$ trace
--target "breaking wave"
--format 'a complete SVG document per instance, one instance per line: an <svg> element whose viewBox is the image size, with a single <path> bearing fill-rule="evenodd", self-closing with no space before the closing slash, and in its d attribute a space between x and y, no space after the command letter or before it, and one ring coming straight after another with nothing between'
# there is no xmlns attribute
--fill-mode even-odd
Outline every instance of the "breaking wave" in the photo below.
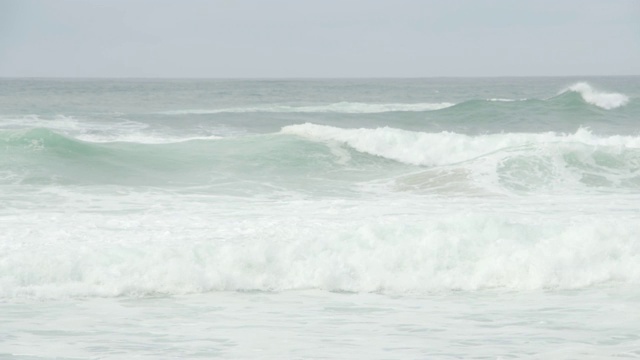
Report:
<svg viewBox="0 0 640 360"><path fill-rule="evenodd" d="M469 187L479 187L492 192L530 191L561 188L571 192L586 188L614 189L640 189L640 136L599 136L584 128L571 134L553 133L510 133L479 135L475 136L448 132L433 133L402 130L386 127L370 129L348 129L307 123L283 127L279 133L222 138L184 139L172 143L90 142L67 136L45 129L1 131L0 136L3 156L0 160L0 183L47 184L93 184L207 186L221 178L245 178L280 186L298 188L307 184L324 189L323 183L343 182L344 186L355 186L355 182L375 181L395 176L396 189L439 191L437 187L465 181Z"/></svg>
<svg viewBox="0 0 640 360"><path fill-rule="evenodd" d="M481 108L485 106L481 103L521 103L528 107L532 104L543 104L547 101L552 100L557 102L561 95L569 93L578 93L586 103L607 110L618 108L627 104L630 100L628 96L620 93L610 93L599 91L586 82L578 82L563 90L557 96L544 100L521 98L488 98L484 100L471 99L456 103L452 102L406 103L377 103L343 102L320 105L299 106L271 104L246 107L211 109L191 109L163 111L159 114L172 115L195 115L237 113L324 113L347 114L371 114L393 112L426 112L447 109L466 108L472 107Z"/></svg>
<svg viewBox="0 0 640 360"><path fill-rule="evenodd" d="M416 104L404 103L378 104L371 103L343 102L325 105L305 106L272 105L238 108L212 109L199 109L166 111L161 113L171 115L194 114L242 113L260 112L275 113L333 113L356 114L367 114L391 112L417 112L438 110L453 106L455 104L446 102L438 103L414 103Z"/></svg>
<svg viewBox="0 0 640 360"><path fill-rule="evenodd" d="M540 224L541 219L528 217L460 214L423 217L390 216L383 220L358 220L358 216L334 222L320 221L318 217L305 218L302 214L323 214L337 205L328 204L329 208L310 209L301 204L276 217L252 218L229 222L222 218L209 218L191 208L188 219L179 214L149 212L116 222L96 215L78 214L68 218L48 219L28 218L40 223L38 231L25 238L14 229L8 229L4 236L24 239L17 243L8 241L0 244L0 298L30 297L41 298L137 296L165 295L219 291L280 291L306 289L397 294L458 290L503 289L511 290L572 289L611 283L640 284L640 244L637 240L640 224L631 220L608 218L574 218L570 221L558 219Z"/></svg>
<svg viewBox="0 0 640 360"><path fill-rule="evenodd" d="M596 136L586 129L579 129L575 134L541 133L514 133L471 136L447 132L437 133L414 132L390 128L364 129L347 129L309 124L284 127L282 133L300 136L314 141L342 143L359 152L412 165L423 166L431 169L396 180L397 188L402 189L429 190L449 188L460 182L466 183L465 188L479 187L497 193L561 188L572 192L585 187L607 189L640 189L640 136Z"/></svg>
<svg viewBox="0 0 640 360"><path fill-rule="evenodd" d="M588 103L607 110L615 109L625 105L629 102L629 97L624 94L618 93L610 93L599 91L586 82L581 82L571 85L560 93L574 92L580 94L583 100Z"/></svg>
<svg viewBox="0 0 640 360"><path fill-rule="evenodd" d="M640 136L624 136L618 135L601 137L593 134L587 129L580 129L574 134L560 134L551 132L543 133L515 133L480 135L474 136L447 132L435 133L416 132L386 127L371 129L346 129L309 123L284 127L281 132L285 134L298 135L314 141L336 141L344 143L358 151L414 165L433 166L452 164L469 160L504 149L512 149L539 144L582 144L594 147L606 147L616 151L640 148Z"/></svg>

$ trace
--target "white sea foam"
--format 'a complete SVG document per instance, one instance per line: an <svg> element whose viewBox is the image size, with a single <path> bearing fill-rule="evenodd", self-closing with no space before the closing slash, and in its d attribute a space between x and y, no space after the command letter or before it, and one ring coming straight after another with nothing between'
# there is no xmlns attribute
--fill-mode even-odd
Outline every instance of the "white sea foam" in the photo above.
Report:
<svg viewBox="0 0 640 360"><path fill-rule="evenodd" d="M235 204L227 209L246 215L229 217L212 212L208 204L196 204L171 210L162 205L152 206L145 212L119 218L97 213L51 213L25 212L5 219L13 224L0 235L0 298L25 297L54 298L74 296L142 296L152 294L176 294L236 290L280 291L312 288L333 291L405 293L496 288L518 290L554 288L559 289L581 288L607 283L640 284L640 224L632 218L606 215L601 206L599 216L587 215L589 204L579 201L583 215L571 213L564 218L555 204L553 216L517 214L507 208L503 214L494 207L494 214L474 214L449 206L445 214L437 204L419 204L413 200L392 200L364 206L357 202L290 202L286 204ZM622 207L610 198L610 206ZM26 224L39 224L36 229Z"/></svg>
<svg viewBox="0 0 640 360"><path fill-rule="evenodd" d="M89 119L82 119L72 116L58 115L51 117L44 117L36 115L29 115L25 116L11 117L6 116L0 118L0 129L7 130L45 128L66 136L75 137L82 140L99 142L110 141L116 141L117 136L128 137L134 136L141 133L150 126L147 124L129 120L111 121L105 122Z"/></svg>
<svg viewBox="0 0 640 360"><path fill-rule="evenodd" d="M587 129L579 129L575 134L560 134L551 132L543 133L515 133L480 135L475 136L446 132L436 133L416 132L386 127L371 129L346 129L307 123L283 127L281 133L301 136L316 141L335 141L344 143L358 151L390 159L409 164L431 166L452 164L473 159L483 155L505 149L538 144L553 143L578 143L595 146L604 146L618 148L640 148L640 136L598 136L593 134Z"/></svg>
<svg viewBox="0 0 640 360"><path fill-rule="evenodd" d="M0 129L8 129L41 128L46 128L66 132L73 132L81 130L83 128L83 124L75 118L70 116L59 115L48 118L36 115L16 116L9 116L5 115L5 116L0 117Z"/></svg>
<svg viewBox="0 0 640 360"><path fill-rule="evenodd" d="M123 142L146 144L161 144L182 142L194 140L206 140L219 139L224 136L210 133L225 129L198 129L206 135L195 135L191 134L181 135L166 129L151 129L148 124L124 119L119 121L100 121L93 119L80 119L73 116L58 115L48 118L35 115L7 117L0 117L0 130L13 130L22 129L45 128L60 134L88 142L100 143Z"/></svg>
<svg viewBox="0 0 640 360"><path fill-rule="evenodd" d="M77 139L88 142L99 143L108 143L121 142L145 144L165 144L185 142L195 140L213 140L220 139L223 137L214 135L202 136L181 136L162 133L156 133L150 132L142 133L128 133L116 134L112 133L98 134L84 134L75 136Z"/></svg>
<svg viewBox="0 0 640 360"><path fill-rule="evenodd" d="M521 101L525 101L528 99L524 98L520 99L500 98L488 98L490 99L486 99L486 101L493 102L512 102Z"/></svg>
<svg viewBox="0 0 640 360"><path fill-rule="evenodd" d="M560 93L564 93L569 91L579 93L585 102L607 110L614 109L625 105L629 102L629 98L625 94L617 93L610 93L599 91L594 88L589 84L585 82L580 82L572 85Z"/></svg>
<svg viewBox="0 0 640 360"><path fill-rule="evenodd" d="M187 114L205 114L228 113L247 113L260 112L283 113L335 113L358 114L394 112L413 112L430 111L442 109L452 106L456 104L446 102L438 103L397 103L381 104L369 103L347 102L341 102L326 105L304 106L271 105L236 108L179 110L161 112L164 114L172 114L176 115Z"/></svg>

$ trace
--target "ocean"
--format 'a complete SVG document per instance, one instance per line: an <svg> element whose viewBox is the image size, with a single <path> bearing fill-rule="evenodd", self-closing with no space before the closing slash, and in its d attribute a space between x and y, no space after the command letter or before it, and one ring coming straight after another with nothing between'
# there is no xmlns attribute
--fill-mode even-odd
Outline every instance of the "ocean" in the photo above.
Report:
<svg viewBox="0 0 640 360"><path fill-rule="evenodd" d="M0 79L0 359L581 359L640 358L640 77L544 78L306 79L295 80L97 79Z"/></svg>

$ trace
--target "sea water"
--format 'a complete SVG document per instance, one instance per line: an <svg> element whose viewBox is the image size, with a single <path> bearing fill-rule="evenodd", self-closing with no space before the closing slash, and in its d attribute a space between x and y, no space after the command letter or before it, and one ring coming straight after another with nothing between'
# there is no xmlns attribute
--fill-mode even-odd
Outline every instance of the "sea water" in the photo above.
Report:
<svg viewBox="0 0 640 360"><path fill-rule="evenodd" d="M0 359L171 359L184 358L261 359L381 359L512 358L567 359L640 358L640 77L604 77L596 78L394 79L348 80L182 80L0 79Z"/></svg>

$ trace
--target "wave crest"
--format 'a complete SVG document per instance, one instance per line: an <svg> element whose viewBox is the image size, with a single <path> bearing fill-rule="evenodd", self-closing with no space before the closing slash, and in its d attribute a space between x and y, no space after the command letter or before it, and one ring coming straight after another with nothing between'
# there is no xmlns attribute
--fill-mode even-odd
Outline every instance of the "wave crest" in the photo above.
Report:
<svg viewBox="0 0 640 360"><path fill-rule="evenodd" d="M250 107L215 109L198 109L169 111L161 112L162 114L175 115L233 113L251 113L256 112L279 113L334 113L357 114L386 113L384 112L417 112L438 110L453 106L455 104L446 102L438 103L391 103L383 104L352 102L341 102L325 105L303 106L275 105L256 106Z"/></svg>
<svg viewBox="0 0 640 360"><path fill-rule="evenodd" d="M238 222L199 216L189 216L190 226L185 226L185 218L164 213L146 213L124 221L109 223L113 228L105 229L91 225L100 220L91 215L77 215L68 219L42 220L40 232L19 242L6 242L0 248L0 299L30 297L41 298L137 296L225 291L280 291L306 289L334 291L398 293L423 293L453 290L509 289L514 290L583 288L612 282L640 284L640 246L636 240L640 226L630 219L554 219L540 226L539 219L504 217L493 215L447 215L413 218L393 216L382 222L360 219L326 222L289 215L279 219L259 217ZM24 229L9 229L8 238L24 238ZM86 239L81 246L70 246L78 238ZM43 232L51 237L43 244L39 239ZM53 230L60 226L64 229L76 229L73 233ZM294 207L288 214L296 214L301 208Z"/></svg>
<svg viewBox="0 0 640 360"><path fill-rule="evenodd" d="M615 136L601 137L594 135L587 129L580 129L574 134L558 134L553 132L541 133L517 133L493 134L473 136L448 132L434 133L416 132L386 127L371 129L362 128L358 129L347 129L307 123L283 127L281 133L301 136L316 141L336 141L344 143L358 151L413 165L430 166L448 165L473 159L480 156L505 149L544 143L579 143L595 146L607 146L625 148L640 148L640 137L634 136Z"/></svg>
<svg viewBox="0 0 640 360"><path fill-rule="evenodd" d="M389 128L365 129L345 129L309 124L284 127L282 133L301 136L313 141L343 143L356 151L406 164L430 167L417 174L397 178L391 187L401 191L446 193L451 192L490 194L537 191L542 190L582 191L587 188L597 188L601 190L625 191L640 188L640 137L626 136L599 137L586 129L579 129L575 134L541 133L512 133L471 136L454 133L421 133Z"/></svg>
<svg viewBox="0 0 640 360"><path fill-rule="evenodd" d="M608 93L599 91L595 89L589 84L585 82L580 82L572 85L560 93L573 92L580 94L584 101L588 103L607 110L614 109L625 105L629 102L629 98L627 95L619 93Z"/></svg>

